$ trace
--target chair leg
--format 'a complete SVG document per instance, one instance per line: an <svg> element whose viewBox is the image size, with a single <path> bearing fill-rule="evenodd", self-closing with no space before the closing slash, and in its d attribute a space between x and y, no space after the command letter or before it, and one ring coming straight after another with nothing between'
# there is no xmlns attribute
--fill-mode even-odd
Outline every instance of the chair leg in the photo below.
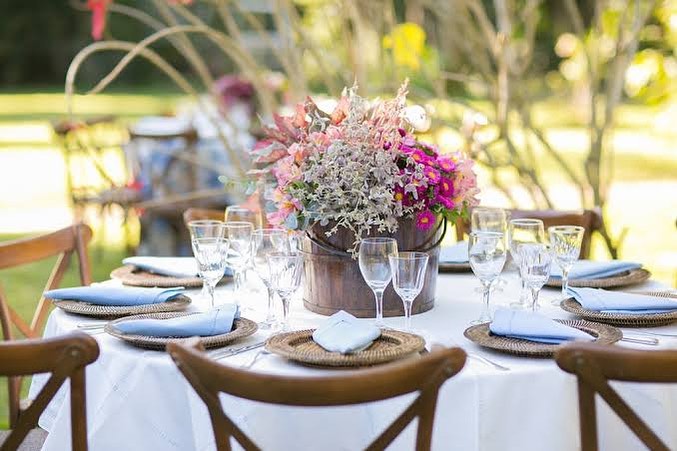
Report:
<svg viewBox="0 0 677 451"><path fill-rule="evenodd" d="M578 382L579 406L579 419L580 425L581 447L582 451L598 451L597 427L595 397L595 391L583 381L579 379Z"/></svg>

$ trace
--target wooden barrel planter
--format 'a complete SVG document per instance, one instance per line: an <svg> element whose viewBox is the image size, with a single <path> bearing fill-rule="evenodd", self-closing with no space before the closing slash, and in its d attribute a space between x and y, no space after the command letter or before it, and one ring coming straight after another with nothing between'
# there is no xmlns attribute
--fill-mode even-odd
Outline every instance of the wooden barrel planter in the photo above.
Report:
<svg viewBox="0 0 677 451"><path fill-rule="evenodd" d="M325 231L329 229L316 224L307 234L301 245L305 267L304 306L311 311L324 315L330 315L342 309L357 317L370 318L375 317L375 302L373 293L362 277L358 263L346 250L352 247L354 236L349 230L340 228L338 232L330 237L325 236ZM413 303L412 313L422 313L433 308L435 300L436 279L438 271L439 246L446 231L446 220L439 219L436 226L425 232L418 229L413 218L400 221L398 231L394 234L374 234L369 236L391 236L397 240L399 251L413 251L428 252L429 258L423 290ZM383 317L404 316L404 311L402 302L390 283L384 294L383 305Z"/></svg>

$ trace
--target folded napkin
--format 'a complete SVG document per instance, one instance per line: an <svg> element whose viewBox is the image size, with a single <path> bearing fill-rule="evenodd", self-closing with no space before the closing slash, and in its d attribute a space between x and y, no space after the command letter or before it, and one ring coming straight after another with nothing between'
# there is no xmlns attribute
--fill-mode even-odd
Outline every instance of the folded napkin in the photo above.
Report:
<svg viewBox="0 0 677 451"><path fill-rule="evenodd" d="M217 309L206 312L187 315L169 319L146 319L130 320L118 323L114 326L120 333L160 337L177 337L210 336L228 333L232 330L234 320L239 318L239 308L234 304L227 304L221 306Z"/></svg>
<svg viewBox="0 0 677 451"><path fill-rule="evenodd" d="M445 246L441 247L439 258L440 263L469 263L468 248L468 243L465 241L463 241L450 246Z"/></svg>
<svg viewBox="0 0 677 451"><path fill-rule="evenodd" d="M612 261L600 261L580 260L575 263L569 273L569 279L595 279L609 277L634 269L639 269L642 265L637 263L614 260ZM553 264L551 270L551 277L556 278L562 278L561 268L557 265Z"/></svg>
<svg viewBox="0 0 677 451"><path fill-rule="evenodd" d="M163 257L141 256L136 256L123 259L122 263L126 265L132 265L143 270L166 276L181 278L190 278L197 277L199 273L196 260L192 257Z"/></svg>
<svg viewBox="0 0 677 451"><path fill-rule="evenodd" d="M190 278L199 277L199 272L197 262L194 257L164 257L142 256L136 256L123 259L122 263L126 265L131 265L146 271L165 276L180 278ZM228 267L224 272L224 275L233 275Z"/></svg>
<svg viewBox="0 0 677 451"><path fill-rule="evenodd" d="M490 324L490 330L493 334L543 343L556 344L572 340L593 340L592 336L580 330L557 322L540 314L526 311L505 309L497 309L493 320Z"/></svg>
<svg viewBox="0 0 677 451"><path fill-rule="evenodd" d="M184 287L166 288L150 288L128 287L100 286L88 286L57 289L51 290L44 293L44 297L56 300L75 300L99 305L122 306L129 306L161 303L169 300L181 294Z"/></svg>
<svg viewBox="0 0 677 451"><path fill-rule="evenodd" d="M381 332L379 328L367 322L361 322L352 315L344 311L339 311L328 318L313 332L313 340L324 349L331 352L338 352L342 354L347 354L361 351L370 346L374 340L380 336Z"/></svg>
<svg viewBox="0 0 677 451"><path fill-rule="evenodd" d="M602 312L613 313L636 314L659 313L666 313L677 310L677 301L672 299L632 293L608 291L601 289L570 287L567 292L572 296L586 309Z"/></svg>

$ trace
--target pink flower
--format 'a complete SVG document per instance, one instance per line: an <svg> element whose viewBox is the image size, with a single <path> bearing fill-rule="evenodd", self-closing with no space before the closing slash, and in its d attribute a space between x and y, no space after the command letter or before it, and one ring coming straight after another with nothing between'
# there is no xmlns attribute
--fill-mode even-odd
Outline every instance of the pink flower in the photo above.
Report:
<svg viewBox="0 0 677 451"><path fill-rule="evenodd" d="M418 229L423 230L429 230L435 223L436 218L434 214L429 210L425 210L418 213L416 217L416 224Z"/></svg>
<svg viewBox="0 0 677 451"><path fill-rule="evenodd" d="M439 184L440 190L440 194L444 196L453 196L454 192L454 187L453 183L450 179L445 177L441 177Z"/></svg>
<svg viewBox="0 0 677 451"><path fill-rule="evenodd" d="M436 202L442 205L445 209L452 210L456 207L455 206L454 202L450 199L446 197L442 196L437 196L435 200L436 200Z"/></svg>
<svg viewBox="0 0 677 451"><path fill-rule="evenodd" d="M415 150L412 154L411 152L411 158L417 163L423 164L427 164L431 161L429 156L427 155L423 152L419 150Z"/></svg>
<svg viewBox="0 0 677 451"><path fill-rule="evenodd" d="M429 184L436 184L440 181L441 177L439 171L438 171L432 167L426 167L424 170L424 174L427 178Z"/></svg>
<svg viewBox="0 0 677 451"><path fill-rule="evenodd" d="M273 175L276 177L279 186L286 186L291 181L299 179L301 175L300 167L295 164L294 156L287 156L287 157L280 159L272 170Z"/></svg>
<svg viewBox="0 0 677 451"><path fill-rule="evenodd" d="M106 23L106 18L108 6L111 0L87 0L87 7L92 13L92 27L91 32L93 39L97 40L97 41L102 39Z"/></svg>
<svg viewBox="0 0 677 451"><path fill-rule="evenodd" d="M449 158L445 157L437 158L437 162L440 169L445 172L451 172L455 170L456 168L456 164Z"/></svg>

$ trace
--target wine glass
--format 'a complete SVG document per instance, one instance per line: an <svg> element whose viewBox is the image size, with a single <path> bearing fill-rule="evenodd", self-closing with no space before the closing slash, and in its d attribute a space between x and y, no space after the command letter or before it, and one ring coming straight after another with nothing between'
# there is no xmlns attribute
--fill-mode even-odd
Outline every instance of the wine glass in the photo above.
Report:
<svg viewBox="0 0 677 451"><path fill-rule="evenodd" d="M273 252L290 252L287 232L281 229L265 228L267 229L258 229L253 232L253 245L254 249L252 257L252 262L254 270L262 281L267 289L268 300L267 315L265 321L258 325L262 328L267 328L272 327L275 323L274 302L274 291L271 285L270 278L270 268L268 262L268 255Z"/></svg>
<svg viewBox="0 0 677 451"><path fill-rule="evenodd" d="M510 217L510 212L500 208L480 207L475 207L471 213L471 232L493 232L506 234L507 224ZM500 275L493 287L495 291L502 291L502 286L508 284ZM476 292L483 292L483 287L477 287Z"/></svg>
<svg viewBox="0 0 677 451"><path fill-rule="evenodd" d="M567 292L568 286L569 272L579 257L585 228L578 226L562 225L564 226L553 226L548 228L550 243L554 256L556 262L562 271L562 293L561 298L552 300L552 305L558 306L560 302L568 297Z"/></svg>
<svg viewBox="0 0 677 451"><path fill-rule="evenodd" d="M483 307L482 312L477 320L471 322L471 324L479 324L490 322L492 318L489 307L490 299L491 287L500 274L506 261L506 247L504 233L494 232L471 232L468 243L469 249L469 259L470 265L474 273L479 279L483 286Z"/></svg>
<svg viewBox="0 0 677 451"><path fill-rule="evenodd" d="M247 222L251 223L254 229L258 229L262 228L262 215L258 212L253 211L243 206L237 205L228 206L225 211L225 222Z"/></svg>
<svg viewBox="0 0 677 451"><path fill-rule="evenodd" d="M383 319L383 293L390 282L392 277L392 273L388 257L397 255L397 243L394 238L377 237L375 238L365 238L360 242L359 251L359 265L360 271L365 281L374 293L376 305L376 310L375 325L379 327L384 326Z"/></svg>
<svg viewBox="0 0 677 451"><path fill-rule="evenodd" d="M289 331L289 310L290 298L299 287L303 270L303 259L302 255L282 252L270 252L267 257L269 266L270 284L273 289L278 295L282 301L283 311L282 331Z"/></svg>
<svg viewBox="0 0 677 451"><path fill-rule="evenodd" d="M209 297L211 307L214 308L214 293L215 287L224 274L226 265L225 261L229 246L229 242L225 237L225 225L222 221L202 220L188 222L188 227L190 232L192 249L198 265L199 274L203 281L203 288L201 293L201 297Z"/></svg>
<svg viewBox="0 0 677 451"><path fill-rule="evenodd" d="M525 218L523 219L514 219L509 221L508 228L508 244L511 256L520 271L520 275L521 287L519 301L511 303L511 307L518 308L528 308L529 304L529 291L525 283L524 278L521 273L520 258L518 250L518 246L525 243L545 243L545 234L543 221L538 219Z"/></svg>
<svg viewBox="0 0 677 451"><path fill-rule="evenodd" d="M538 303L538 296L541 289L549 278L552 259L552 253L546 244L538 243L526 243L517 246L517 251L520 255L520 272L527 287L531 292L531 310L535 311L540 307Z"/></svg>
<svg viewBox="0 0 677 451"><path fill-rule="evenodd" d="M417 252L401 252L396 255L389 255L388 257L392 273L393 288L403 301L405 314L405 331L411 332L411 318L412 306L415 299L420 293L424 284L426 269L429 257L427 253Z"/></svg>
<svg viewBox="0 0 677 451"><path fill-rule="evenodd" d="M253 227L251 223L240 221L224 222L226 235L230 242L230 246L227 258L228 265L233 271L234 283L235 304L240 305L239 298L242 294L243 276L249 262L252 251L252 243Z"/></svg>

